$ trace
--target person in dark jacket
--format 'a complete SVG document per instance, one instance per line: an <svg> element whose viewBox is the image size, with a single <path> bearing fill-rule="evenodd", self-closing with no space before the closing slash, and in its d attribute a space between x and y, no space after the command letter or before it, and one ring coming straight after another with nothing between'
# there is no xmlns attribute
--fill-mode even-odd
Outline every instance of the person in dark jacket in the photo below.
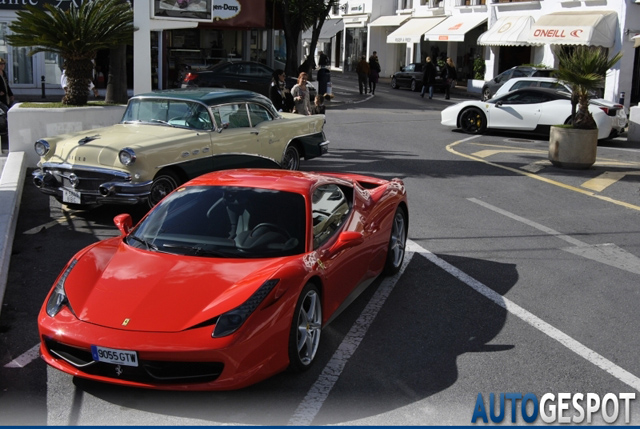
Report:
<svg viewBox="0 0 640 429"><path fill-rule="evenodd" d="M269 90L269 97L276 109L276 110L284 112L291 112L293 108L293 98L290 92L285 85L286 76L284 70L278 69L273 72L271 84Z"/></svg>
<svg viewBox="0 0 640 429"><path fill-rule="evenodd" d="M369 89L371 94L375 94L375 90L379 79L379 75L381 71L381 69L376 51L373 51L373 53L369 59L369 66L370 70L369 77Z"/></svg>
<svg viewBox="0 0 640 429"><path fill-rule="evenodd" d="M456 70L455 65L450 57L447 59L442 71L442 76L445 81L445 99L450 99L450 90L454 83L457 79L457 74Z"/></svg>
<svg viewBox="0 0 640 429"><path fill-rule="evenodd" d="M358 77L359 90L360 94L367 94L368 86L368 77L370 72L370 68L365 56L363 55L361 59L356 68L356 72Z"/></svg>
<svg viewBox="0 0 640 429"><path fill-rule="evenodd" d="M6 110L3 106L3 109L6 111L11 106L14 100L14 95L9 85L8 78L5 70L6 66L6 60L0 57L0 102L6 106Z"/></svg>
<svg viewBox="0 0 640 429"><path fill-rule="evenodd" d="M437 72L437 69L434 63L430 57L426 57L426 62L424 68L422 80L423 85L421 92L421 97L424 97L425 93L428 87L429 95L429 99L432 99L434 90L434 86Z"/></svg>

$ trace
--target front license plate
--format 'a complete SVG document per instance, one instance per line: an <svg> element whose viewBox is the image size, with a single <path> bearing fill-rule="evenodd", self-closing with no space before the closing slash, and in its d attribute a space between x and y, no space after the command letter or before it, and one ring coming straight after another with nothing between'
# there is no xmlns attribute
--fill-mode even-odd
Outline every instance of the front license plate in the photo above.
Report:
<svg viewBox="0 0 640 429"><path fill-rule="evenodd" d="M128 366L137 367L138 365L138 360L137 353L133 351L114 349L92 345L91 350L94 361L103 362Z"/></svg>
<svg viewBox="0 0 640 429"><path fill-rule="evenodd" d="M73 190L63 189L63 202L68 203L77 204L81 204L81 196L80 192Z"/></svg>

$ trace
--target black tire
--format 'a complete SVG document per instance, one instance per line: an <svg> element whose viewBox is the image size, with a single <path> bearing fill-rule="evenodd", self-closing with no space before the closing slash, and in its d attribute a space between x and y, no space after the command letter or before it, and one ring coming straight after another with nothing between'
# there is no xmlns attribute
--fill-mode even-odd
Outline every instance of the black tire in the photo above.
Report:
<svg viewBox="0 0 640 429"><path fill-rule="evenodd" d="M399 271L404 259L407 239L407 216L404 209L402 207L398 207L394 215L393 223L388 246L387 256L384 269L384 274L389 275L395 274Z"/></svg>
<svg viewBox="0 0 640 429"><path fill-rule="evenodd" d="M321 298L318 287L312 283L307 283L299 296L295 309L290 331L290 335L288 348L289 360L289 370L296 372L304 371L311 367L316 357L320 342L322 323L322 307Z"/></svg>
<svg viewBox="0 0 640 429"><path fill-rule="evenodd" d="M487 122L485 114L479 109L475 107L471 107L466 109L461 112L459 120L460 127L463 132L470 134L481 134L485 131L487 126Z"/></svg>
<svg viewBox="0 0 640 429"><path fill-rule="evenodd" d="M181 181L176 174L168 170L158 172L152 183L150 193L148 199L148 204L151 209L153 207L168 194L178 187Z"/></svg>
<svg viewBox="0 0 640 429"><path fill-rule="evenodd" d="M286 149L283 159L282 166L283 169L292 170L298 170L300 166L300 154L296 146L291 143Z"/></svg>
<svg viewBox="0 0 640 429"><path fill-rule="evenodd" d="M481 100L484 101L485 101L491 98L491 93L489 88L488 87L484 87L482 90L482 96Z"/></svg>
<svg viewBox="0 0 640 429"><path fill-rule="evenodd" d="M411 82L411 87L410 85L411 91L416 92L419 90L418 85L415 79L414 78Z"/></svg>
<svg viewBox="0 0 640 429"><path fill-rule="evenodd" d="M391 88L394 89L399 89L399 84L398 86L397 81L395 77L394 76L391 80Z"/></svg>

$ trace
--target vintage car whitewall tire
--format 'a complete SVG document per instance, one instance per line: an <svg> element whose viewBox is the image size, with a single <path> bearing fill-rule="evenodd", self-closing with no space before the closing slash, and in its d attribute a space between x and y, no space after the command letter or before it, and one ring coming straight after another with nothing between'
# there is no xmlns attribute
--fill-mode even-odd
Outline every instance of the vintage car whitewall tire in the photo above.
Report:
<svg viewBox="0 0 640 429"><path fill-rule="evenodd" d="M300 164L300 153L295 145L291 144L286 148L284 156L282 166L283 169L292 170L299 170Z"/></svg>
<svg viewBox="0 0 640 429"><path fill-rule="evenodd" d="M175 173L168 170L164 170L159 172L153 180L148 199L149 208L153 207L168 194L178 187L181 182Z"/></svg>

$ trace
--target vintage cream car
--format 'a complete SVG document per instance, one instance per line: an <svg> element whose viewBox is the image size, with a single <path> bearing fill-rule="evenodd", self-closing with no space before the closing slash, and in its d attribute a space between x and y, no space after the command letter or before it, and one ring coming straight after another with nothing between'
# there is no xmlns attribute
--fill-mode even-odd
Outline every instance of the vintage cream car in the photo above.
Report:
<svg viewBox="0 0 640 429"><path fill-rule="evenodd" d="M181 184L194 177L210 171L243 167L298 169L301 158L308 159L320 156L328 151L328 142L323 131L325 115L306 116L277 112L268 98L250 91L206 88L160 90L131 98L120 123L107 127L42 139L35 142L35 149L41 159L33 175L34 184L43 192L72 207L80 207L102 203L133 204L147 201L151 207Z"/></svg>

